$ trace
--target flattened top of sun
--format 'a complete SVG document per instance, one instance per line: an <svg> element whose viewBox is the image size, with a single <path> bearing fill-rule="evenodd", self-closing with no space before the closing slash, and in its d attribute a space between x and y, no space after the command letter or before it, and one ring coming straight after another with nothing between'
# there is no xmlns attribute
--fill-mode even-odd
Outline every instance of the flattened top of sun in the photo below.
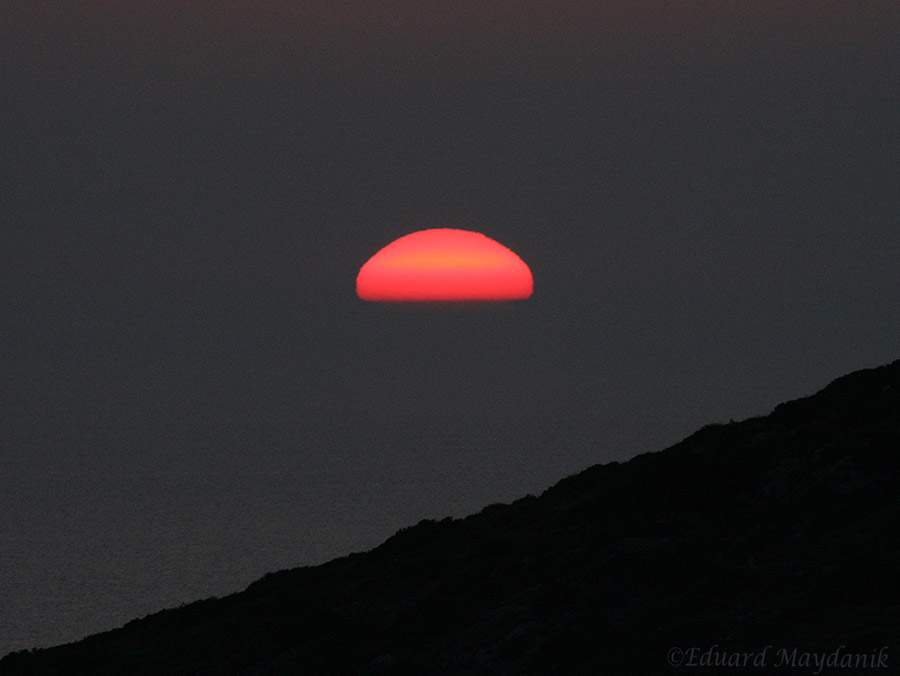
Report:
<svg viewBox="0 0 900 676"><path fill-rule="evenodd" d="M533 280L531 270L518 255L498 242L478 232L448 228L438 228L417 231L399 238L381 249L362 266L357 277L357 294L362 300L387 302L420 301L502 301L528 298L533 292Z"/></svg>

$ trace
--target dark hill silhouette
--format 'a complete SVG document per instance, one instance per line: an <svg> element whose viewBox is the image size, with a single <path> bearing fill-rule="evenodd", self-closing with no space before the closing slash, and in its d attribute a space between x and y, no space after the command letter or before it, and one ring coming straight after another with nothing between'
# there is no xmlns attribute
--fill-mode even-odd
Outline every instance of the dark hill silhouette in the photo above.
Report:
<svg viewBox="0 0 900 676"><path fill-rule="evenodd" d="M817 667L801 668L806 653L867 654L879 651L896 671L900 641L900 363L843 376L813 396L777 406L770 415L725 425L709 425L667 450L590 468L558 483L538 497L529 496L508 505L493 505L463 520L426 521L402 530L372 551L309 567L269 574L241 593L167 610L66 646L8 655L0 663L0 674L328 674L454 674L674 674L670 659L701 657L731 659L736 651L764 655L752 673L815 673ZM749 669L684 668L680 671L747 674ZM888 673L888 669L826 669L820 673ZM793 669L778 660L795 660Z"/></svg>

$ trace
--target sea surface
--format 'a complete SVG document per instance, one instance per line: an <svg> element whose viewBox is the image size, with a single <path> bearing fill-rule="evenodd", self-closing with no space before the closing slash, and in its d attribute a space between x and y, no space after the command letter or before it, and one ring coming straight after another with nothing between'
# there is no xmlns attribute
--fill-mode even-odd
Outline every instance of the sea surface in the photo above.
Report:
<svg viewBox="0 0 900 676"><path fill-rule="evenodd" d="M531 407L545 388L540 383L522 384L543 368L513 348L490 345L509 333L503 322L529 322L517 313L478 310L425 317L412 313L365 314L354 304L346 312L316 309L267 322L264 311L219 320L171 311L133 317L121 311L66 311L24 307L5 335L0 446L0 653L71 641L162 609L205 597L238 591L269 571L323 562L377 545L400 528L427 518L467 515L485 505L539 491L565 475L603 458L585 426L539 429ZM542 406L544 423L561 414L559 400Z"/></svg>
<svg viewBox="0 0 900 676"><path fill-rule="evenodd" d="M445 444L413 439L369 446L358 441L355 448L341 450L326 440L307 449L242 446L239 450L192 449L197 455L161 460L85 457L73 462L48 461L39 468L6 465L3 478L0 574L0 652L57 644L121 625L130 619L193 600L237 591L269 571L317 563L375 546L400 528L427 517L463 516L490 502L505 501L540 490L566 472L560 466L551 471L538 459L543 449L509 444ZM569 469L576 470L575 458L568 459Z"/></svg>
<svg viewBox="0 0 900 676"><path fill-rule="evenodd" d="M505 306L423 311L383 310L357 302L277 314L264 307L224 317L169 310L70 312L30 308L9 325L3 349L4 380L0 405L0 653L73 641L168 607L240 590L269 571L314 564L376 546L398 530L425 518L462 517L490 504L539 493L560 479L599 462L617 461L676 442L702 424L764 413L781 400L810 393L854 365L795 358L750 341L741 349L744 361L733 362L727 349L718 360L698 349L694 361L665 350L671 337L648 320L641 323L614 310L577 314L577 321L554 318L560 308L535 301ZM733 328L736 345L747 336Z"/></svg>

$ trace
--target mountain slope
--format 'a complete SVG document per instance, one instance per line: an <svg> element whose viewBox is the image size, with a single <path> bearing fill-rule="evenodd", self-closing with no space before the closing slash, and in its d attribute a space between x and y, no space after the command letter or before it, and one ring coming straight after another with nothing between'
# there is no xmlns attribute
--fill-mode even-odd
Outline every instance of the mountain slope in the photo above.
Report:
<svg viewBox="0 0 900 676"><path fill-rule="evenodd" d="M378 548L321 565L266 575L243 592L165 611L70 645L9 655L0 662L0 674L647 674L672 674L671 660L709 658L740 659L735 653L763 654L757 672L787 673L785 659L803 660L803 653L864 653L900 647L900 496L900 363L843 376L813 396L780 405L767 417L706 427L671 448L626 462L595 466L511 505L493 505L463 520L425 521L397 533Z"/></svg>

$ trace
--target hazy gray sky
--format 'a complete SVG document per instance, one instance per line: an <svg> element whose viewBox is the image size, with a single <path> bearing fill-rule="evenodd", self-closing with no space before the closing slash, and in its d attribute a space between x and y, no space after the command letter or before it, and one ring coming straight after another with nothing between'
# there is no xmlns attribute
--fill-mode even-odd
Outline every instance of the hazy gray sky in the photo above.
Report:
<svg viewBox="0 0 900 676"><path fill-rule="evenodd" d="M647 450L711 419L761 413L782 398L807 393L844 371L896 359L900 324L900 167L900 6L895 2L487 2L153 3L153 7L125 8L119 3L4 3L0 11L0 104L3 144L0 268L6 406L24 410L11 430L45 429L42 444L66 448L67 432L158 447L169 434L189 445L199 426L215 436L240 419L288 439L308 424L324 429L338 420L373 429L520 430L591 438L598 459ZM535 271L534 299L511 308L435 314L390 311L360 304L352 290L357 269L377 248L413 230L439 225L479 230L514 249Z"/></svg>

